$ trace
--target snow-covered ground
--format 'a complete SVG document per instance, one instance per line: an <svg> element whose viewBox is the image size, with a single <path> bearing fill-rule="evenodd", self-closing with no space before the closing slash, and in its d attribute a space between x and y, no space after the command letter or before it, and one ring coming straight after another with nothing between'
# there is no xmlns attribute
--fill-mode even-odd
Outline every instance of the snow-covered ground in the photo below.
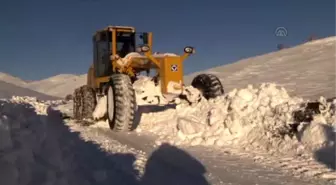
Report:
<svg viewBox="0 0 336 185"><path fill-rule="evenodd" d="M113 134L108 128L104 119L89 127L81 126L72 120L62 120L59 111L71 114L72 102L56 101L40 101L35 99L19 97L0 101L0 178L2 183L10 185L26 184L157 184L157 179L169 184L243 184L303 184L328 184L323 180L314 181L295 180L288 177L271 174L271 168L277 171L282 169L294 176L322 179L336 179L335 168L335 133L333 129L336 123L335 112L336 102L325 100L335 96L335 36L276 52L240 61L234 64L208 70L221 78L226 94L213 100L208 101L201 97L196 89L188 87L191 93L187 96L194 101L192 105L177 99L176 106L166 104L154 83L144 76L133 85L137 95L138 110L136 120L138 127L133 134ZM41 92L62 97L73 92L74 87L85 83L85 76L60 75L40 82L22 82L20 86L37 89ZM319 106L311 109L319 112L310 119L303 122L298 121L299 111L307 111L307 98L319 100ZM251 159L266 167L254 166L247 160ZM21 83L15 78L11 78L10 83ZM155 147L149 146L147 151L146 143L155 143ZM242 156L240 163L234 156ZM188 82L194 74L185 78ZM2 79L10 79L5 74ZM192 156L186 155L185 151L189 152ZM191 167L186 169L182 164ZM227 153L233 154L231 159ZM194 157L202 162L197 162Z"/></svg>
<svg viewBox="0 0 336 185"><path fill-rule="evenodd" d="M42 102L33 98L23 97L14 97L8 100L0 100L0 148L1 152L0 163L0 175L1 183L8 185L39 184L55 184L63 185L82 184L86 185L101 184L109 184L150 185L161 184L165 185L178 184L208 185L233 184L247 185L254 184L266 185L270 184L279 185L301 185L332 184L325 181L307 180L300 180L284 175L278 171L255 165L250 161L225 154L236 150L229 150L214 158L217 154L213 151L206 151L208 155L199 156L200 158L214 156L209 160L200 162L195 157L198 153L190 151L189 155L185 150L169 144L162 144L152 152L147 152L144 146L140 151L137 147L132 147L110 137L111 132L102 130L95 127L83 127L71 120L62 120L60 112L57 111L55 106L64 105L64 101L52 101ZM137 144L142 141L142 137L129 135L128 138ZM210 164L203 166L207 162L214 162L217 166Z"/></svg>
<svg viewBox="0 0 336 185"><path fill-rule="evenodd" d="M80 184L84 185L101 184L135 184L136 178L135 168L141 164L143 154L116 141L110 140L104 142L108 147L111 152L104 151L101 146L88 138L94 138L99 140L99 134L94 132L87 134L81 135L77 132L72 131L69 126L65 124L61 117L59 112L51 109L49 105L58 104L63 102L40 102L33 98L17 97L13 97L11 100L0 100L0 149L1 153L0 158L0 174L1 184L8 185L43 184L67 185Z"/></svg>
<svg viewBox="0 0 336 185"><path fill-rule="evenodd" d="M234 146L243 150L253 152L263 152L275 156L286 156L294 158L298 156L309 158L335 169L335 133L333 132L336 122L336 117L335 112L336 100L327 102L326 98L320 97L319 101L320 105L315 109L321 113L317 114L310 120L301 121L297 118L300 110L307 112L307 101L299 97L291 97L283 87L270 83L266 83L256 87L250 85L242 89L235 89L229 92L225 96L209 101L204 99L191 105L187 104L179 104L174 108L167 106L156 106L154 90L150 90L149 87L154 86L153 82L144 78L141 83L147 83L146 87L149 93L143 92L135 86L137 94L137 99L141 100L145 96L148 102L139 102L140 123L137 130L139 132L151 132L158 136L156 143L159 145L164 142L180 146L194 146L199 145L220 148L230 146ZM324 174L319 171L314 172L308 170L302 172L303 175L314 176L323 176ZM335 174L332 178L336 178Z"/></svg>
<svg viewBox="0 0 336 185"><path fill-rule="evenodd" d="M285 88L271 83L266 83L256 87L250 85L242 89L235 89L229 92L224 96L208 101L203 98L199 102L199 92L195 89L188 87L192 93L189 100L194 100L192 105L186 102L176 100L177 106L164 105L164 101L160 100L159 87L154 85L150 78L143 77L134 84L137 97L138 111L136 121L139 125L135 131L143 135L154 135L155 144L159 146L163 143L167 143L181 147L202 146L213 149L213 153L230 152L239 155L243 153L248 154L244 157L253 158L259 162L285 169L298 176L336 179L335 168L335 134L333 130L336 123L335 111L336 100L327 100L323 97L319 97L318 106L310 110L318 112L311 119L301 120L299 112L309 112L310 102L298 97L289 96ZM108 129L108 124L102 120L92 126ZM98 105L104 106L106 99L102 98ZM146 143L137 139L139 145ZM107 110L98 106L97 110ZM65 108L60 108L65 112Z"/></svg>

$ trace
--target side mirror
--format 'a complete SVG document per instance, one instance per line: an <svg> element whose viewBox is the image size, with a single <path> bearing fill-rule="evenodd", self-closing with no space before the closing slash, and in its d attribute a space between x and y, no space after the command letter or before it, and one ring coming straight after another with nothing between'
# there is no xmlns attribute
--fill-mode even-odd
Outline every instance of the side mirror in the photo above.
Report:
<svg viewBox="0 0 336 185"><path fill-rule="evenodd" d="M189 46L188 46L184 48L184 52L190 54L191 54L195 53L195 49L193 47Z"/></svg>

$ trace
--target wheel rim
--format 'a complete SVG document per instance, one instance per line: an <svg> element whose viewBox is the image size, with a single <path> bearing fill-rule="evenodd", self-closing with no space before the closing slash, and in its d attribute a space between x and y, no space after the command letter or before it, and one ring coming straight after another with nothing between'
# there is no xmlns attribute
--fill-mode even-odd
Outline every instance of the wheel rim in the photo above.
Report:
<svg viewBox="0 0 336 185"><path fill-rule="evenodd" d="M111 85L108 90L107 98L108 102L107 105L108 103L108 108L107 106L108 112L108 116L110 121L112 121L114 116L114 95L113 90Z"/></svg>

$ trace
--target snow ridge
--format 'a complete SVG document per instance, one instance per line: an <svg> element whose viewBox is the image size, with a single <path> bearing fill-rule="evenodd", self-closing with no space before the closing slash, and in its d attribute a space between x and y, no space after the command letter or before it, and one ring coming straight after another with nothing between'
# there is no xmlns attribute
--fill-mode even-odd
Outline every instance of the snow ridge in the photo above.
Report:
<svg viewBox="0 0 336 185"><path fill-rule="evenodd" d="M225 144L236 144L252 146L259 148L263 148L271 152L280 151L287 152L291 148L296 154L296 148L303 143L312 148L321 147L331 142L325 134L320 134L319 138L313 137L315 133L309 133L314 131L322 133L324 126L332 127L336 123L335 110L335 104L328 102L322 96L319 101L319 110L320 114L316 114L307 124L315 129L307 129L302 126L306 120L297 120L297 116L299 112L304 110L309 102L297 97L290 97L286 90L282 87L273 83L264 83L256 88L249 84L247 88L232 90L225 95L208 101L202 98L200 102L196 101L191 105L179 100L175 102L180 102L175 109L167 108L163 111L153 113L155 110L147 114L143 113L139 130L148 130L160 136L158 143L165 142L180 145L207 145L222 146ZM148 89L151 85L146 85L148 93L136 89L138 99L145 97L150 100L159 95L154 95L155 89ZM148 101L139 105L140 109L150 109L154 106L148 106L148 104L157 104L152 101ZM316 139L313 143L303 141L310 138ZM140 83L154 83L146 80Z"/></svg>

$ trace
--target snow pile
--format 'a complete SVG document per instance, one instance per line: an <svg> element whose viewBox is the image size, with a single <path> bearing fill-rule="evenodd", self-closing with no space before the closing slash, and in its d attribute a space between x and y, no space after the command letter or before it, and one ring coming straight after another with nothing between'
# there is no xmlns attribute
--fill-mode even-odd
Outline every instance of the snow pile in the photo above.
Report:
<svg viewBox="0 0 336 185"><path fill-rule="evenodd" d="M216 145L221 146L226 143L231 144L238 144L242 146L251 146L270 150L279 149L285 151L291 149L296 149L300 144L298 137L302 135L302 142L314 137L315 145L323 145L327 140L326 135L319 129L307 129L295 119L295 113L304 110L306 102L301 98L290 97L284 88L271 83L265 83L256 88L251 85L243 89L235 89L228 93L224 96L208 101L203 98L199 101L199 92L192 87L188 87L189 97L194 99L193 103L182 100L176 100L178 104L174 110L167 106L165 110L160 112L156 111L142 114L139 130L148 130L160 136L160 142L167 142L175 144L208 145ZM321 98L320 101L320 114L314 117L312 122L308 124L313 128L320 124L329 125L335 123L335 106ZM150 84L139 94L137 94L138 99L144 99L141 97L148 97L145 99L150 100L158 95L154 89L149 89L154 85L149 81L136 82ZM140 108L145 109L153 108L146 105L158 103L149 101L138 103ZM318 137L317 132L320 133Z"/></svg>
<svg viewBox="0 0 336 185"><path fill-rule="evenodd" d="M56 171L51 168L46 168L45 165L55 165L56 168L61 167L62 163L62 160L58 160L57 155L60 149L55 145L54 141L50 141L50 136L46 135L47 132L46 127L45 117L38 115L46 115L47 111L47 106L42 103L37 102L35 98L14 97L10 100L0 100L0 147L1 153L0 178L3 184L27 184L32 181L44 177L48 174L49 178L54 177L54 182L57 182ZM45 164L36 162L36 158L42 158ZM45 142L49 140L48 145ZM26 102L33 102L31 104ZM37 155L39 153L42 155Z"/></svg>
<svg viewBox="0 0 336 185"><path fill-rule="evenodd" d="M126 55L126 56L122 58L118 55L114 56L111 56L111 60L116 60L116 63L121 66L125 66L132 62L132 61L134 62L133 58L134 59L137 60L137 63L141 62L142 64L151 63L152 66L155 66L155 64L149 61L147 57L144 55L137 52L131 52ZM179 56L173 53L153 53L152 56L156 58L158 58L168 56Z"/></svg>
<svg viewBox="0 0 336 185"><path fill-rule="evenodd" d="M134 149L132 149L114 140L110 140L103 134L99 134L86 129L74 123L65 123L60 116L59 112L54 110L53 106L65 103L60 101L43 102L31 97L15 97L5 100L0 100L0 174L1 184L8 185L45 184L69 185L76 184L86 185L97 184L109 184L112 182L119 184L135 184L136 180L132 177L139 174L137 170L144 172L144 154Z"/></svg>
<svg viewBox="0 0 336 185"><path fill-rule="evenodd" d="M134 89L136 94L136 101L138 105L153 104L165 104L167 103L161 93L160 85L155 85L154 80L153 82L152 78L145 76L139 76L138 80L136 80L133 84Z"/></svg>
<svg viewBox="0 0 336 185"><path fill-rule="evenodd" d="M78 178L75 169L79 167L77 166L74 153L69 153L70 149L74 147L75 137L71 136L70 141L68 136L72 134L63 123L58 112L52 111L48 105L33 98L25 97L13 97L12 99L4 100L0 100L0 165L0 174L1 184L11 185L26 184L58 184L62 185L73 184L88 184L85 179Z"/></svg>
<svg viewBox="0 0 336 185"><path fill-rule="evenodd" d="M329 147L334 146L335 138L335 130L332 128L336 128L336 116L335 112L336 108L336 100L334 97L333 101L328 102L325 98L321 97L318 102L317 114L312 117L310 122L305 122L301 123L298 127L298 131L297 136L299 140L307 146L312 149L317 149L323 147ZM308 109L308 111L313 111L311 110Z"/></svg>

